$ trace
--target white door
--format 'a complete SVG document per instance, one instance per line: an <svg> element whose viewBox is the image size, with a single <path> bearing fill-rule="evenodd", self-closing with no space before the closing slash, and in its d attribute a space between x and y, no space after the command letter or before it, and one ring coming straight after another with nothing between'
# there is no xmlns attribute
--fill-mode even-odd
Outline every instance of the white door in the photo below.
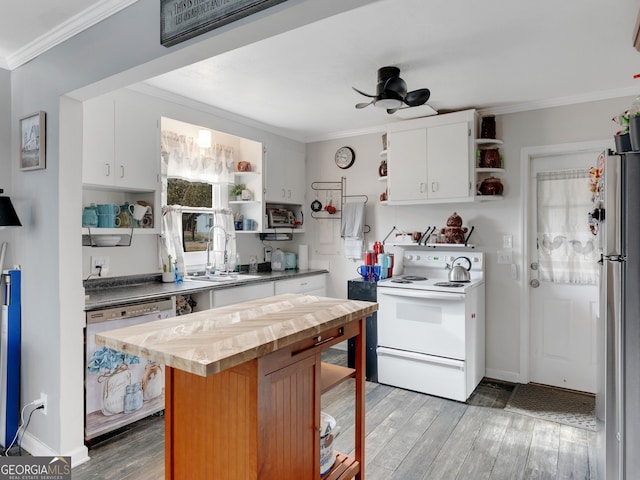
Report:
<svg viewBox="0 0 640 480"><path fill-rule="evenodd" d="M588 152L555 154L531 158L529 194L529 246L530 340L529 379L533 382L587 392L596 392L596 323L598 307L598 293L595 281L598 271L595 239L588 229L588 212L592 209L588 172L591 166L596 165L598 152ZM585 231L580 231L583 222Z"/></svg>

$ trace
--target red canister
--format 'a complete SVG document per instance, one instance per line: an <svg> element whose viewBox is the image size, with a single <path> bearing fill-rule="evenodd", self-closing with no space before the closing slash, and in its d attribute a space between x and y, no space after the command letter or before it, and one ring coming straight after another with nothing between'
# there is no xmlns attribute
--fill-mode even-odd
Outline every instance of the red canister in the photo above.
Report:
<svg viewBox="0 0 640 480"><path fill-rule="evenodd" d="M389 266L387 274L387 278L392 278L392 274L394 265L394 255L393 253L389 253Z"/></svg>
<svg viewBox="0 0 640 480"><path fill-rule="evenodd" d="M370 265L374 265L375 263L375 254L373 250L367 250L365 253L365 265L369 266Z"/></svg>
<svg viewBox="0 0 640 480"><path fill-rule="evenodd" d="M374 264L378 264L378 254L383 253L384 253L384 248L382 243L378 241L376 241L373 246L374 258Z"/></svg>

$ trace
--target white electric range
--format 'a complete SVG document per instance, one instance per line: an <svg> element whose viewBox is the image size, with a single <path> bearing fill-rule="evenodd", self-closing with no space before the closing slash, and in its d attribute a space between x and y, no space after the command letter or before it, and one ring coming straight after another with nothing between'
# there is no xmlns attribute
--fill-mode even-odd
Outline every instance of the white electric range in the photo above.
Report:
<svg viewBox="0 0 640 480"><path fill-rule="evenodd" d="M483 377L485 372L484 265L484 253L461 251L414 251L406 251L403 257L403 274L380 281L377 286L378 316L378 379L381 383L465 402ZM448 282L448 266L470 264L470 280L466 282Z"/></svg>

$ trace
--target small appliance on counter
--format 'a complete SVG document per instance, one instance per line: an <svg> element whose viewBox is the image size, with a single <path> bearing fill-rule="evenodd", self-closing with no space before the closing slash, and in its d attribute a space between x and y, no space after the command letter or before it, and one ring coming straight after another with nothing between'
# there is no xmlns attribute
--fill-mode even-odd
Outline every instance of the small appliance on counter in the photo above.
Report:
<svg viewBox="0 0 640 480"><path fill-rule="evenodd" d="M290 269L296 269L297 267L297 256L295 253L289 252L285 252L285 269L289 270Z"/></svg>
<svg viewBox="0 0 640 480"><path fill-rule="evenodd" d="M294 227L295 223L295 217L292 211L287 209L267 208L267 214L268 228Z"/></svg>

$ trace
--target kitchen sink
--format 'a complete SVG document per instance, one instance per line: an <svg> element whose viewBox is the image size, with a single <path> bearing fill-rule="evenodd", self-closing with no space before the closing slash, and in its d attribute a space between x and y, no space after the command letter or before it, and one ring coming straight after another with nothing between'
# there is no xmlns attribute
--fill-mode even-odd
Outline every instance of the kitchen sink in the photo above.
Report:
<svg viewBox="0 0 640 480"><path fill-rule="evenodd" d="M242 273L231 273L227 274L216 274L212 275L198 274L191 274L184 277L185 280L201 281L208 282L222 283L233 282L237 282L261 278L259 275L253 275Z"/></svg>

